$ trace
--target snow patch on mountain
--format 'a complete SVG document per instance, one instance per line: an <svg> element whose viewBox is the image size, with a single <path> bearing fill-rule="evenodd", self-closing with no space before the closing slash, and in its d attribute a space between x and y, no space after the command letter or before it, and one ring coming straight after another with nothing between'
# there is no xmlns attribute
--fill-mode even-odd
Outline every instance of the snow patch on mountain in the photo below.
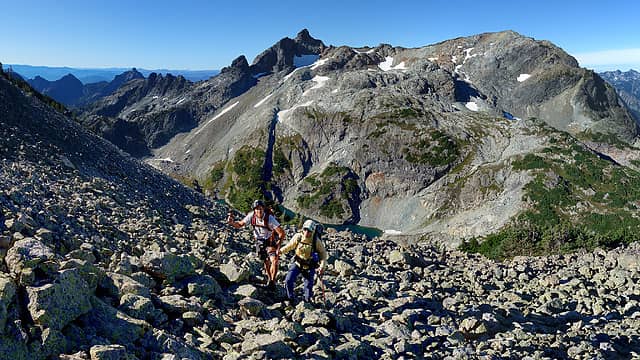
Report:
<svg viewBox="0 0 640 360"><path fill-rule="evenodd" d="M268 95L261 100L253 106L255 107L253 108L258 108L260 106L270 98L273 94L274 93L272 93Z"/></svg>
<svg viewBox="0 0 640 360"><path fill-rule="evenodd" d="M239 102L240 101L236 101L236 102L224 109L216 115L206 123L198 130L194 133L196 134L199 134L202 130L212 122L226 113L235 107Z"/></svg>
<svg viewBox="0 0 640 360"><path fill-rule="evenodd" d="M309 106L313 103L313 99L304 103L294 105L294 106L289 109L279 111L277 114L277 121L280 122L284 122L286 119L287 114L291 112L300 107L305 107Z"/></svg>
<svg viewBox="0 0 640 360"><path fill-rule="evenodd" d="M531 75L529 74L521 74L517 77L517 81L519 82L523 82L527 80L527 79L531 77Z"/></svg>
<svg viewBox="0 0 640 360"><path fill-rule="evenodd" d="M311 70L314 70L319 67L325 64L328 60L329 59L318 59L316 62L311 65Z"/></svg>
<svg viewBox="0 0 640 360"><path fill-rule="evenodd" d="M385 71L396 70L405 70L407 69L404 61L399 63L395 66L392 66L394 59L393 57L387 56L384 61L378 64L378 66L381 70Z"/></svg>
<svg viewBox="0 0 640 360"><path fill-rule="evenodd" d="M317 75L311 80L317 83L312 87L305 91L302 95L303 96L307 95L311 90L317 89L323 87L324 85L330 78L325 76L319 76Z"/></svg>

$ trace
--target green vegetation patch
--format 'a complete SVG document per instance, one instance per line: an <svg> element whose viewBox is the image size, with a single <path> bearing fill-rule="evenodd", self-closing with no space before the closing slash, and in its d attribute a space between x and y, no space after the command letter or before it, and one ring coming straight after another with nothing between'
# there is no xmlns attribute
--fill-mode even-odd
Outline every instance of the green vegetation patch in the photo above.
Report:
<svg viewBox="0 0 640 360"><path fill-rule="evenodd" d="M512 163L514 170L530 170L535 176L533 180L525 186L525 199L533 205L522 213L508 225L497 233L481 238L473 238L461 245L462 250L480 253L490 258L500 260L519 255L544 255L569 252L579 249L591 250L596 247L610 248L640 240L640 220L637 213L637 208L640 203L640 173L632 169L624 167L603 159L573 141L571 145L560 149L557 145L542 152L546 155L560 157L552 159L530 154Z"/></svg>
<svg viewBox="0 0 640 360"><path fill-rule="evenodd" d="M452 163L459 157L459 146L456 140L439 130L435 130L427 137L422 138L408 147L403 148L404 157L409 163L436 166L444 166Z"/></svg>
<svg viewBox="0 0 640 360"><path fill-rule="evenodd" d="M264 198L264 193L268 186L263 177L265 153L263 149L244 146L237 151L231 163L231 169L234 175L230 190L228 199L235 207L245 212L251 210L251 205L254 200Z"/></svg>
<svg viewBox="0 0 640 360"><path fill-rule="evenodd" d="M290 160L286 157L283 151L278 147L276 147L273 152L273 174L275 175L284 174L288 170L292 169L292 164Z"/></svg>
<svg viewBox="0 0 640 360"><path fill-rule="evenodd" d="M354 195L359 193L360 190L355 176L348 167L340 166L332 163L327 166L320 175L310 175L305 178L304 182L310 185L311 188L308 193L299 196L296 200L299 207L305 209L315 207L319 208L320 214L329 218L339 218L345 214L344 203L349 201Z"/></svg>
<svg viewBox="0 0 640 360"><path fill-rule="evenodd" d="M222 161L214 164L210 170L206 178L204 179L203 184L204 189L213 190L217 187L219 182L223 179L227 162L226 161Z"/></svg>

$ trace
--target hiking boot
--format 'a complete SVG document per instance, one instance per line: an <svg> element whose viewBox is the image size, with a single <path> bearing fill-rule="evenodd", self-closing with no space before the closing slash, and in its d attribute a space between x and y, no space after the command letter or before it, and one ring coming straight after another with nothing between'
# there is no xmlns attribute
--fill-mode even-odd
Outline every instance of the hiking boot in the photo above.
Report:
<svg viewBox="0 0 640 360"><path fill-rule="evenodd" d="M272 290L276 290L276 285L275 281L270 281L267 285L267 289Z"/></svg>

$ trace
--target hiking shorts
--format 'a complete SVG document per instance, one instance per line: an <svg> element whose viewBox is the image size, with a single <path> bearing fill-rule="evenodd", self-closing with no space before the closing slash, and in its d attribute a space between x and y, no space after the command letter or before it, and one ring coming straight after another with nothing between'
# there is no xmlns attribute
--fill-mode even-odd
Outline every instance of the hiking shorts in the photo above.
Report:
<svg viewBox="0 0 640 360"><path fill-rule="evenodd" d="M277 248L276 248L275 244L271 244L270 239L258 239L256 245L256 253L257 257L261 260L265 260L269 257L275 257Z"/></svg>

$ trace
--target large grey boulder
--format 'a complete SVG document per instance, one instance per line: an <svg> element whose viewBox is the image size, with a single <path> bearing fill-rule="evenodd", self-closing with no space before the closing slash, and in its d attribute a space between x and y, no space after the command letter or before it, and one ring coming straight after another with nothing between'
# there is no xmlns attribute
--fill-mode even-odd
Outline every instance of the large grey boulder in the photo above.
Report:
<svg viewBox="0 0 640 360"><path fill-rule="evenodd" d="M90 299L93 294L89 286L80 274L79 270L75 269L68 269L60 272L58 277L54 283L48 284L38 287L25 287L29 301L28 308L30 314L35 323L46 328L58 329L62 329L69 323L92 309Z"/></svg>
<svg viewBox="0 0 640 360"><path fill-rule="evenodd" d="M250 270L246 266L242 266L238 265L232 260L229 262L224 264L220 267L220 271L225 275L229 282L234 283L239 283L249 278L251 274Z"/></svg>
<svg viewBox="0 0 640 360"><path fill-rule="evenodd" d="M96 297L91 297L91 302L93 309L79 319L79 323L84 326L91 328L99 336L110 340L112 343L125 345L133 344L153 327L145 321L133 318L105 303Z"/></svg>
<svg viewBox="0 0 640 360"><path fill-rule="evenodd" d="M167 279L171 282L194 274L194 266L189 256L181 255L183 256L176 255L171 253L154 251L147 251L141 258L142 266L146 272L157 278L163 279Z"/></svg>
<svg viewBox="0 0 640 360"><path fill-rule="evenodd" d="M132 359L128 355L125 347L121 345L95 345L90 348L89 352L92 360L128 360Z"/></svg>
<svg viewBox="0 0 640 360"><path fill-rule="evenodd" d="M32 272L36 268L42 270L45 274L50 276L58 270L58 265L56 261L57 257L55 253L52 249L41 242L33 238L25 238L15 242L12 247L8 250L5 258L5 262L11 274L15 277L21 277L22 273ZM33 280L31 278L30 284Z"/></svg>

